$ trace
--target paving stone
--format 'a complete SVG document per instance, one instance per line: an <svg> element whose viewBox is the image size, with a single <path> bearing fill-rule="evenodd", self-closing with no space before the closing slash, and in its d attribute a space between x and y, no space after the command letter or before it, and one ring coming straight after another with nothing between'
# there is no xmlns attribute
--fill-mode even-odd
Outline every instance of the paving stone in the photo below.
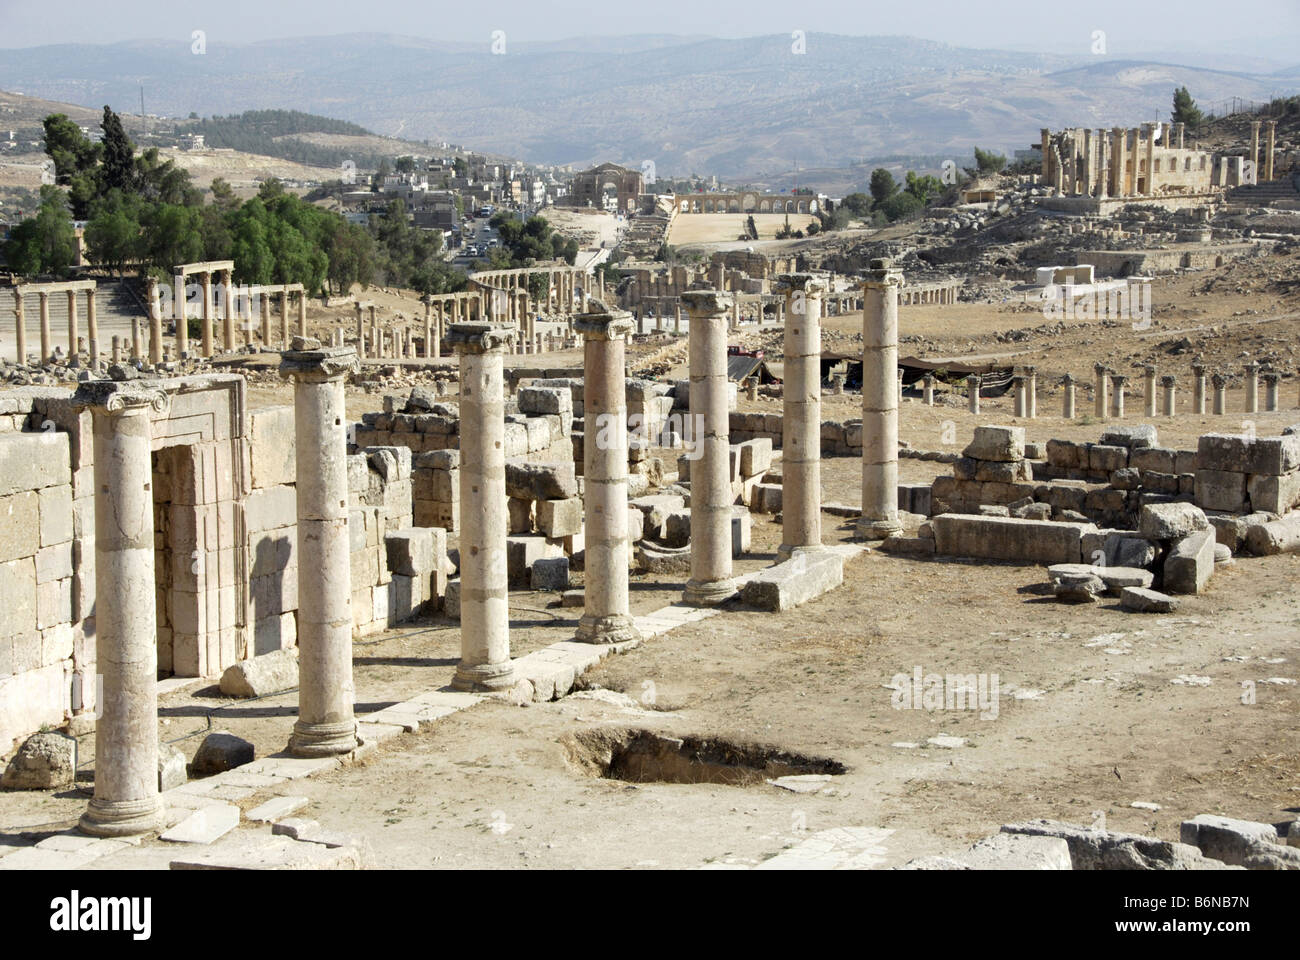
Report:
<svg viewBox="0 0 1300 960"><path fill-rule="evenodd" d="M171 870L327 870L362 869L365 864L365 856L360 848L352 847L331 848L320 844L300 842L288 837L258 837L215 850L172 860L169 865Z"/></svg>
<svg viewBox="0 0 1300 960"><path fill-rule="evenodd" d="M789 610L839 586L843 581L843 558L837 554L816 551L796 553L791 559L774 565L753 576L739 591L742 602L759 609L777 612Z"/></svg>
<svg viewBox="0 0 1300 960"><path fill-rule="evenodd" d="M160 835L160 840L182 843L209 844L217 840L238 826L241 814L240 808L232 804L224 804L220 806L212 806L193 811L180 822Z"/></svg>
<svg viewBox="0 0 1300 960"><path fill-rule="evenodd" d="M287 818L302 809L310 803L309 798L302 796L280 796L267 801L249 811L246 815L248 820L256 822L271 822Z"/></svg>
<svg viewBox="0 0 1300 960"><path fill-rule="evenodd" d="M333 757L312 759L289 757L273 756L263 758L245 766L245 772L266 774L292 780L313 775L320 772L340 766L339 758Z"/></svg>

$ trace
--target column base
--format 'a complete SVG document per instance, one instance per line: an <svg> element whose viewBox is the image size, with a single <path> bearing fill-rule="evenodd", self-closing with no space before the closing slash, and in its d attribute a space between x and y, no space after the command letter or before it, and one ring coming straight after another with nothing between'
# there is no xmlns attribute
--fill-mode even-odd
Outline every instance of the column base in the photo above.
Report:
<svg viewBox="0 0 1300 960"><path fill-rule="evenodd" d="M828 547L824 544L799 545L781 544L777 552L777 562L789 561L794 555L803 554L821 553L827 551Z"/></svg>
<svg viewBox="0 0 1300 960"><path fill-rule="evenodd" d="M605 616L584 615L580 620L574 639L578 642L600 644L621 643L641 639L641 635L636 628L632 617L624 614Z"/></svg>
<svg viewBox="0 0 1300 960"><path fill-rule="evenodd" d="M683 596L684 603L694 606L714 606L735 595L737 591L734 579L728 578L723 580L711 581L702 581L690 580L686 585Z"/></svg>
<svg viewBox="0 0 1300 960"><path fill-rule="evenodd" d="M855 522L855 535L856 539L875 540L883 540L892 534L902 530L902 525L896 518L886 519L870 519L862 517Z"/></svg>
<svg viewBox="0 0 1300 960"><path fill-rule="evenodd" d="M314 758L333 756L354 752L360 744L355 720L338 723L309 723L299 720L295 724L286 750L295 757Z"/></svg>
<svg viewBox="0 0 1300 960"><path fill-rule="evenodd" d="M508 660L502 663L467 665L463 662L459 664L451 683L453 689L464 692L497 692L510 689L517 681L513 662Z"/></svg>
<svg viewBox="0 0 1300 960"><path fill-rule="evenodd" d="M88 808L79 821L78 828L81 832L98 837L120 837L149 833L161 829L164 822L164 806L160 796L155 796L140 800L118 801L106 801L95 798L89 802Z"/></svg>

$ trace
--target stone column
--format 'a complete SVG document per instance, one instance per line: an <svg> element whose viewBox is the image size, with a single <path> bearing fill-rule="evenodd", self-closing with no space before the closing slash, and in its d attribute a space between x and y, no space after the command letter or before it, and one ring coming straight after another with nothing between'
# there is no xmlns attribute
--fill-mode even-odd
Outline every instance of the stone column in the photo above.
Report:
<svg viewBox="0 0 1300 960"><path fill-rule="evenodd" d="M787 559L797 552L821 548L821 318L824 282L808 273L781 275L776 288L784 294L789 308L784 333L784 365L782 461L783 467L783 539L778 551L778 559Z"/></svg>
<svg viewBox="0 0 1300 960"><path fill-rule="evenodd" d="M132 360L139 360L143 359L143 348L142 341L141 326L139 318L133 317L131 321L132 345Z"/></svg>
<svg viewBox="0 0 1300 960"><path fill-rule="evenodd" d="M49 295L46 291L38 291L39 303L41 350L40 364L48 363L53 353L53 349L50 326Z"/></svg>
<svg viewBox="0 0 1300 960"><path fill-rule="evenodd" d="M1098 363L1094 365L1095 377L1094 414L1097 418L1105 418L1109 415L1108 404L1108 369L1104 364Z"/></svg>
<svg viewBox="0 0 1300 960"><path fill-rule="evenodd" d="M232 271L228 269L221 272L221 283L223 334L223 351L233 352L235 348L235 326L234 299L232 291Z"/></svg>
<svg viewBox="0 0 1300 960"><path fill-rule="evenodd" d="M1075 419L1076 394L1076 384L1074 379L1071 374L1066 373L1061 381L1063 388L1063 406L1062 415L1064 419L1069 420Z"/></svg>
<svg viewBox="0 0 1300 960"><path fill-rule="evenodd" d="M1280 373L1269 370L1261 374L1265 384L1265 399L1264 408L1265 412L1276 412L1279 408L1279 387Z"/></svg>
<svg viewBox="0 0 1300 960"><path fill-rule="evenodd" d="M281 357L280 375L294 380L298 577L299 715L288 744L289 753L303 757L318 757L349 753L359 745L354 714L355 692L352 667L351 551L348 522L347 443L345 427L344 383L348 374L359 371L358 357L352 348L325 348L315 339L296 338Z"/></svg>
<svg viewBox="0 0 1300 960"><path fill-rule="evenodd" d="M83 832L102 837L125 836L149 832L162 826L164 811L158 788L157 647L154 516L150 413L166 411L167 395L147 381L92 380L80 384L73 401L91 411L94 459L96 606L96 669L103 683L95 736L95 793L78 825Z"/></svg>
<svg viewBox="0 0 1300 960"><path fill-rule="evenodd" d="M627 468L628 447L625 390L625 339L632 326L630 314L620 312L583 314L575 319L575 329L584 336L584 411L594 428L588 432L589 441L584 444L585 611L578 624L575 640L591 643L616 643L640 638L630 613L628 579L629 534L628 523Z"/></svg>
<svg viewBox="0 0 1300 960"><path fill-rule="evenodd" d="M927 406L933 406L934 400L934 378L932 374L927 373L923 378L923 403Z"/></svg>
<svg viewBox="0 0 1300 960"><path fill-rule="evenodd" d="M211 273L203 270L200 274L202 291L201 330L203 357L210 357L214 354L213 327L211 308L212 304Z"/></svg>
<svg viewBox="0 0 1300 960"><path fill-rule="evenodd" d="M869 540L882 539L901 529L897 510L898 450L898 396L901 371L897 366L898 318L898 295L903 282L902 272L886 259L874 259L864 285L862 395L863 399L862 436L863 441L862 514L856 524L857 536Z"/></svg>
<svg viewBox="0 0 1300 960"><path fill-rule="evenodd" d="M269 350L271 343L271 311L270 298L266 290L262 289L259 294L262 348ZM360 343L357 350L361 349Z"/></svg>
<svg viewBox="0 0 1300 960"><path fill-rule="evenodd" d="M1222 374L1216 373L1211 376L1211 381L1213 388L1213 409L1212 411L1214 415L1222 415L1226 413L1226 388L1227 378Z"/></svg>
<svg viewBox="0 0 1300 960"><path fill-rule="evenodd" d="M78 291L69 289L66 293L67 297L68 321L68 335L69 339L68 356L69 364L75 367L78 363L78 336L77 295Z"/></svg>
<svg viewBox="0 0 1300 960"><path fill-rule="evenodd" d="M968 409L970 413L979 415L980 411L980 391L982 379L979 375L969 375L966 380L967 385L968 405Z"/></svg>
<svg viewBox="0 0 1300 960"><path fill-rule="evenodd" d="M289 348L289 299L290 295L287 289L281 291L280 302L280 339L281 349L285 350Z"/></svg>
<svg viewBox="0 0 1300 960"><path fill-rule="evenodd" d="M298 336L303 337L307 337L306 289L298 291Z"/></svg>
<svg viewBox="0 0 1300 960"><path fill-rule="evenodd" d="M1027 379L1027 389L1026 414L1029 419L1035 419L1037 415L1036 396L1037 375L1036 367L1031 366L1024 367Z"/></svg>
<svg viewBox="0 0 1300 960"><path fill-rule="evenodd" d="M1261 121L1251 121L1251 151L1250 155L1253 166L1256 172L1257 183L1262 181L1261 171L1258 162L1259 156Z"/></svg>
<svg viewBox="0 0 1300 960"><path fill-rule="evenodd" d="M698 606L716 605L736 592L732 572L732 495L730 479L730 457L727 362L727 319L732 297L715 289L684 292L682 299L689 314L689 348L691 432L701 456L691 464L691 502L690 523L691 545L690 577L684 592L684 602Z"/></svg>
<svg viewBox="0 0 1300 960"><path fill-rule="evenodd" d="M20 365L25 364L27 351L24 307L23 296L20 290L16 286L14 290L15 304L14 308L15 318L16 344L16 362Z"/></svg>
<svg viewBox="0 0 1300 960"><path fill-rule="evenodd" d="M506 542L508 533L505 482L503 357L515 335L514 328L478 322L453 324L448 335L457 352L460 371L460 482L462 528L459 535L461 559L461 659L452 682L455 689L488 691L507 689L515 683L515 672L510 656Z"/></svg>
<svg viewBox="0 0 1300 960"><path fill-rule="evenodd" d="M1027 377L1022 374L1016 374L1012 376L1013 392L1013 416L1017 419L1024 419L1027 415Z"/></svg>
<svg viewBox="0 0 1300 960"><path fill-rule="evenodd" d="M359 357L365 357L365 334L364 313L362 305L359 302L355 304L357 349Z"/></svg>
<svg viewBox="0 0 1300 960"><path fill-rule="evenodd" d="M1171 418L1175 416L1176 408L1176 378L1171 375L1166 375L1161 378L1161 385L1163 389L1163 412L1165 416Z"/></svg>
<svg viewBox="0 0 1300 960"><path fill-rule="evenodd" d="M1143 369L1144 373L1144 400L1146 417L1155 417L1157 409L1156 386L1156 368L1152 365L1145 365Z"/></svg>
<svg viewBox="0 0 1300 960"><path fill-rule="evenodd" d="M149 288L150 338L150 363L156 365L162 363L162 324L161 305L158 298L158 287L156 281L151 280Z"/></svg>
<svg viewBox="0 0 1300 960"><path fill-rule="evenodd" d="M1245 412L1251 414L1258 413L1259 402L1258 393L1260 364L1252 360L1246 365L1245 390Z"/></svg>
<svg viewBox="0 0 1300 960"><path fill-rule="evenodd" d="M1277 120L1268 120L1267 125L1267 132L1266 151L1264 161L1264 181L1270 181L1274 180L1275 168L1276 140Z"/></svg>
<svg viewBox="0 0 1300 960"><path fill-rule="evenodd" d="M1111 378L1113 394L1112 401L1112 416L1117 419L1123 419L1125 415L1125 387L1128 377L1120 374L1112 374Z"/></svg>
<svg viewBox="0 0 1300 960"><path fill-rule="evenodd" d="M1193 391L1193 412L1198 415L1204 415L1206 411L1206 371L1204 366L1200 364L1193 364L1192 368L1194 376Z"/></svg>
<svg viewBox="0 0 1300 960"><path fill-rule="evenodd" d="M111 363L114 365L120 364L122 359L122 352L121 337L114 335L111 341Z"/></svg>

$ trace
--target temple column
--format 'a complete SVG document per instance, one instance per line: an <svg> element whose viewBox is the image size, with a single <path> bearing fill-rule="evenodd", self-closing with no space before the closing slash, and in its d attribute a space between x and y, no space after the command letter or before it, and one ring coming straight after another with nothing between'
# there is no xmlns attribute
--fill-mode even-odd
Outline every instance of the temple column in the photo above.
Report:
<svg viewBox="0 0 1300 960"><path fill-rule="evenodd" d="M306 292L305 289L298 292L298 336L306 338L307 334Z"/></svg>
<svg viewBox="0 0 1300 960"><path fill-rule="evenodd" d="M980 414L980 390L982 378L978 375L969 375L966 380L967 387L968 407L968 411L973 414Z"/></svg>
<svg viewBox="0 0 1300 960"><path fill-rule="evenodd" d="M1112 416L1117 419L1123 419L1125 415L1125 387L1128 377L1120 374L1112 374L1111 378L1113 395L1112 400Z"/></svg>
<svg viewBox="0 0 1300 960"><path fill-rule="evenodd" d="M1193 389L1193 412L1198 415L1206 415L1206 368L1200 364L1193 364L1192 368L1194 376Z"/></svg>
<svg viewBox="0 0 1300 960"><path fill-rule="evenodd" d="M459 534L461 561L461 659L451 685L457 689L489 691L510 688L516 680L510 656L507 557L507 523L505 475L503 357L514 337L514 329L480 322L453 325L448 336L457 351L460 371L460 483L462 528Z"/></svg>
<svg viewBox="0 0 1300 960"><path fill-rule="evenodd" d="M233 352L235 348L234 301L232 290L232 271L228 269L221 272L221 281L220 285L222 301L223 338L223 351Z"/></svg>
<svg viewBox="0 0 1300 960"><path fill-rule="evenodd" d="M202 355L206 358L212 357L214 351L212 307L212 293L211 272L203 271L200 276L202 290L201 331Z"/></svg>
<svg viewBox="0 0 1300 960"><path fill-rule="evenodd" d="M78 825L83 832L100 837L128 836L160 829L165 814L158 787L157 647L153 480L150 413L167 410L167 394L140 381L93 380L80 384L73 401L91 411L94 460L96 606L95 625L96 670L102 680L102 698L97 706L94 795Z"/></svg>
<svg viewBox="0 0 1300 960"><path fill-rule="evenodd" d="M1163 410L1164 416L1171 418L1175 416L1176 408L1176 378L1172 375L1166 375L1161 378L1161 385L1163 389Z"/></svg>
<svg viewBox="0 0 1300 960"><path fill-rule="evenodd" d="M1264 181L1270 181L1274 180L1275 166L1276 140L1277 121L1271 119L1267 124L1267 134L1266 149L1264 161Z"/></svg>
<svg viewBox="0 0 1300 960"><path fill-rule="evenodd" d="M44 291L38 291L39 303L41 350L40 364L45 364L49 362L53 352L50 324L49 301L49 294Z"/></svg>
<svg viewBox="0 0 1300 960"><path fill-rule="evenodd" d="M787 559L797 552L821 548L821 317L824 282L808 273L784 275L778 279L777 289L784 294L789 307L787 323L784 330L784 368L782 461L783 469L783 539L778 551L778 559ZM757 395L757 377L751 380L755 400Z"/></svg>
<svg viewBox="0 0 1300 960"><path fill-rule="evenodd" d="M1260 363L1252 360L1246 365L1245 390L1245 412L1251 414L1258 413L1259 400L1258 395Z"/></svg>
<svg viewBox="0 0 1300 960"><path fill-rule="evenodd" d="M691 547L690 577L684 592L684 602L698 606L712 606L735 594L735 584L732 575L732 495L731 491L727 359L727 316L732 298L716 289L684 292L682 299L690 317L689 348L691 433L701 456L691 464L691 502L690 521Z"/></svg>
<svg viewBox="0 0 1300 960"><path fill-rule="evenodd" d="M1063 393L1063 406L1062 415L1064 419L1069 420L1075 419L1076 396L1076 384L1074 379L1071 374L1066 373L1062 379Z"/></svg>
<svg viewBox="0 0 1300 960"><path fill-rule="evenodd" d="M271 307L269 294L263 289L258 293L260 308L261 336L263 349L269 350L271 342Z"/></svg>
<svg viewBox="0 0 1300 960"><path fill-rule="evenodd" d="M1027 366L1023 368L1026 375L1027 392L1026 401L1026 417L1034 420L1037 416L1036 392L1037 380L1036 366Z"/></svg>
<svg viewBox="0 0 1300 960"><path fill-rule="evenodd" d="M611 643L639 639L640 635L630 615L628 576L628 550L629 544L627 478L628 447L625 390L625 338L632 328L629 314L622 312L581 315L575 319L575 329L584 336L584 412L596 429L589 431L590 442L584 443L585 608L574 639L590 643Z"/></svg>
<svg viewBox="0 0 1300 960"><path fill-rule="evenodd" d="M289 346L289 293L287 289L283 289L280 295L280 340L281 350L287 350Z"/></svg>
<svg viewBox="0 0 1300 960"><path fill-rule="evenodd" d="M1157 412L1156 382L1157 374L1155 366L1146 364L1143 369L1144 373L1144 402L1145 406L1144 413L1146 417L1155 417Z"/></svg>
<svg viewBox="0 0 1300 960"><path fill-rule="evenodd" d="M874 259L864 286L862 401L863 411L862 514L856 524L857 535L865 539L882 539L901 529L897 510L898 454L898 395L901 371L897 364L898 320L898 295L903 282L902 272L886 259Z"/></svg>
<svg viewBox="0 0 1300 960"><path fill-rule="evenodd" d="M1101 420L1109 416L1108 401L1108 369L1104 364L1098 363L1094 365L1095 377L1094 408L1094 415Z"/></svg>
<svg viewBox="0 0 1300 960"><path fill-rule="evenodd" d="M16 350L16 361L20 366L26 363L27 344L26 339L24 298L20 289L15 286L14 290L15 304L14 308L15 320Z"/></svg>
<svg viewBox="0 0 1300 960"><path fill-rule="evenodd" d="M97 312L96 292L93 288L86 291L88 349L90 360L90 369L96 372L99 368L99 336Z"/></svg>
<svg viewBox="0 0 1300 960"><path fill-rule="evenodd" d="M1013 391L1013 417L1017 419L1024 419L1027 415L1027 377L1021 373L1013 375L1012 379Z"/></svg>
<svg viewBox="0 0 1300 960"><path fill-rule="evenodd" d="M347 374L359 371L359 361L353 348L322 347L318 340L298 337L282 355L280 376L294 381L298 576L299 715L287 747L290 753L303 757L321 757L353 752L359 744L354 713L355 692L352 667L351 550L348 523L347 446L344 389Z"/></svg>
<svg viewBox="0 0 1300 960"><path fill-rule="evenodd" d="M1227 378L1222 374L1216 373L1211 376L1211 381L1213 388L1213 406L1212 411L1214 415L1224 415L1226 412L1226 388Z"/></svg>
<svg viewBox="0 0 1300 960"><path fill-rule="evenodd" d="M68 363L73 366L78 365L78 341L79 337L77 307L77 290L68 290L66 293L67 297L69 346L68 351Z"/></svg>
<svg viewBox="0 0 1300 960"><path fill-rule="evenodd" d="M1277 412L1279 408L1279 387L1280 373L1271 370L1261 373L1265 386L1264 412Z"/></svg>

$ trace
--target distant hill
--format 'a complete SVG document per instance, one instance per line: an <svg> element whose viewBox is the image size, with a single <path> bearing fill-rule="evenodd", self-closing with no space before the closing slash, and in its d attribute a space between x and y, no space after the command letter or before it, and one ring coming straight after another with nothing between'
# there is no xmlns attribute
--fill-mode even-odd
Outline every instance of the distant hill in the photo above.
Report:
<svg viewBox="0 0 1300 960"><path fill-rule="evenodd" d="M1300 68L1262 73L1027 52L967 49L909 37L851 37L813 33L799 55L787 35L734 39L665 36L593 38L538 44L507 44L504 55L494 55L489 44L446 43L373 34L209 46L204 56L193 55L187 43L153 41L124 44L0 50L0 86L38 96L137 111L142 83L147 111L179 116L224 114L275 108L339 117L385 136L459 143L471 148L541 163L585 165L605 159L636 165L651 159L663 174L716 173L734 180L772 180L795 167L843 168L874 156L922 154L968 157L974 144L1009 152L1037 141L1040 127L1129 125L1168 116L1174 87L1186 85L1202 106L1235 97L1261 101L1300 90Z"/></svg>

